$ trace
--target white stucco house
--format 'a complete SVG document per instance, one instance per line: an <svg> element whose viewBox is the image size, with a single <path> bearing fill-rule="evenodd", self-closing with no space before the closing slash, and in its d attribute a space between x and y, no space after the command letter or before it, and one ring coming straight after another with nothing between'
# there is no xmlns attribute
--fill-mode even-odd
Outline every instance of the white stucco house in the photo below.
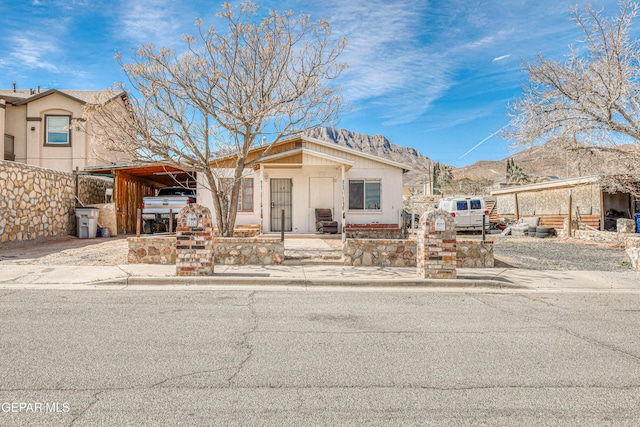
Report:
<svg viewBox="0 0 640 427"><path fill-rule="evenodd" d="M399 224L403 207L402 192L403 176L410 168L397 162L305 136L301 136L275 144L253 168L245 171L238 208L236 225L259 225L263 233L282 232L282 212L284 211L284 232L296 234L316 233L315 208L332 209L333 219L338 222L339 233L346 224ZM199 181L198 202L209 208L216 216L210 191ZM220 179L225 180L223 167L231 165L223 159L217 159L212 162L212 168L218 168ZM249 159L254 158L265 151L266 147L256 147L250 154Z"/></svg>
<svg viewBox="0 0 640 427"><path fill-rule="evenodd" d="M0 134L3 138L4 146L3 160L13 161L65 172L71 172L77 168L82 170L86 167L114 163L120 163L124 160L122 156L112 152L108 152L93 142L91 135L91 123L87 123L83 116L83 106L105 96L102 91L70 90L20 90L14 89L0 90ZM123 92L114 97L124 96Z"/></svg>

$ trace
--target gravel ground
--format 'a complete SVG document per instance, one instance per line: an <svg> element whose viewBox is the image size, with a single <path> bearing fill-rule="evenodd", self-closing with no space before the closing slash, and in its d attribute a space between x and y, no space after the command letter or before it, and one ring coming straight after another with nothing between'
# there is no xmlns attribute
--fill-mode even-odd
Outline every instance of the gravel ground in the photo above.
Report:
<svg viewBox="0 0 640 427"><path fill-rule="evenodd" d="M494 241L494 255L496 267L511 267L536 270L574 270L597 271L626 271L631 270L631 263L625 249L611 244L604 244L575 239L546 238L542 239L527 237L499 236L491 236Z"/></svg>
<svg viewBox="0 0 640 427"><path fill-rule="evenodd" d="M547 238L543 239L495 235L488 236L494 240L495 267L508 267L539 270L581 270L604 271L625 271L631 269L631 265L624 249L613 245L599 244L572 239ZM71 236L67 236L53 240L15 243L0 245L0 263L9 264L72 265L94 266L127 264L127 242L125 237L121 236L104 239L81 239ZM334 249L339 250L341 246L340 240L328 239L327 243ZM480 236L463 236L461 238L480 238Z"/></svg>

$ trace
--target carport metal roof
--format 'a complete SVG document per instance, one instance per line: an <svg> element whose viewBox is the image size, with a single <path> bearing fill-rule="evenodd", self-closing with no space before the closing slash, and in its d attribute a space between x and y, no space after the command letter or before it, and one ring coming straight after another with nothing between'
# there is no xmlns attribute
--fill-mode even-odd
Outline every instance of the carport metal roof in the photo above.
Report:
<svg viewBox="0 0 640 427"><path fill-rule="evenodd" d="M124 174L135 177L156 187L183 185L191 187L195 187L195 179L196 173L187 169L181 169L173 166L161 164L124 164L120 165L93 166L85 167L83 172L94 175L109 175Z"/></svg>

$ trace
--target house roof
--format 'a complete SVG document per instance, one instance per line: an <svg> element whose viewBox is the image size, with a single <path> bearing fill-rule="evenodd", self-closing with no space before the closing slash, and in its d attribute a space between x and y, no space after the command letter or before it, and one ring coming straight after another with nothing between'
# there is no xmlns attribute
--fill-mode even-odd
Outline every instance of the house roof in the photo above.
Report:
<svg viewBox="0 0 640 427"><path fill-rule="evenodd" d="M35 93L31 90L0 90L0 98L4 99L10 103L17 106L26 104L53 94L58 94L76 101L82 104L90 103L94 103L98 100L105 101L121 96L125 92L118 92L106 90L66 90L50 89L46 91ZM109 96L105 100L105 95Z"/></svg>
<svg viewBox="0 0 640 427"><path fill-rule="evenodd" d="M510 194L528 191L539 191L548 189L573 187L580 185L597 183L599 176L584 176L586 177L581 177L549 181L545 182L521 185L513 186L501 189L491 191L490 195L501 195Z"/></svg>
<svg viewBox="0 0 640 427"><path fill-rule="evenodd" d="M332 161L338 164L343 164L349 168L353 166L353 162L347 159L319 152L310 147L304 145L300 146L296 145L295 148L284 151L274 150L275 148L295 142L307 142L325 147L385 164L401 169L406 172L412 169L411 167L391 160L356 150L333 143L305 136L296 136L296 137L280 141L272 146L267 145L253 148L249 153L249 159L252 155L256 156L261 151L268 149L276 152L273 154L268 154L255 164L268 163L278 159L282 159L297 154L306 154ZM226 159L232 158L234 156L223 156L212 160L212 163L216 163Z"/></svg>

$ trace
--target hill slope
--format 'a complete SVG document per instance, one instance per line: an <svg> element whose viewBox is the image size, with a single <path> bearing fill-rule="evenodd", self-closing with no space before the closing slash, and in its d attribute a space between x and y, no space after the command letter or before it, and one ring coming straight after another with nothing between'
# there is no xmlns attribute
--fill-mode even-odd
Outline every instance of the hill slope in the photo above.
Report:
<svg viewBox="0 0 640 427"><path fill-rule="evenodd" d="M329 127L319 127L309 131L304 135L314 138L325 141L331 142L366 153L389 159L420 171L428 171L429 158L423 155L415 148L398 146L381 135L377 135L373 136L350 131L345 129L337 129Z"/></svg>

